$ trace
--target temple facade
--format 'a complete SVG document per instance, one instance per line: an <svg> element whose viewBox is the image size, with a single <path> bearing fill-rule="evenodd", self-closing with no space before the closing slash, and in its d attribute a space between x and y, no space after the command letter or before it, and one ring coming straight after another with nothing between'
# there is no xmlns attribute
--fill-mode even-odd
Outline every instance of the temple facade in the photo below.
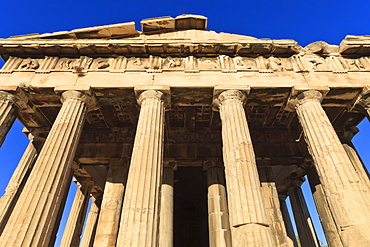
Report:
<svg viewBox="0 0 370 247"><path fill-rule="evenodd" d="M302 47L293 40L272 40L206 30L207 18L199 15L182 15L175 18L165 17L141 20L141 31L137 31L133 22L51 33L25 35L0 39L0 55L6 63L0 70L0 146L16 118L23 124L30 141L0 201L0 245L18 247L53 247L71 182L76 182L77 189L60 245L64 247L240 247L244 246L273 247L320 247L300 185L307 177L329 247L370 246L370 189L369 174L350 140L358 131L356 126L370 114L370 36L348 36L337 46L320 41ZM294 217L290 218L285 201L289 196ZM299 237L298 242L293 230L292 221L296 224Z"/></svg>

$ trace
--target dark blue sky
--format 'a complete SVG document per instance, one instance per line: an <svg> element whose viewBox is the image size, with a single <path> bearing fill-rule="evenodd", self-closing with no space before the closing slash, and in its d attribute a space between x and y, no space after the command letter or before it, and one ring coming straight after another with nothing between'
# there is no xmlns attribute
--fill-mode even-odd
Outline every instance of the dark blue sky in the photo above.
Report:
<svg viewBox="0 0 370 247"><path fill-rule="evenodd" d="M19 1L0 0L1 12L0 39L15 35L61 31L93 26L135 21L138 30L140 30L140 19L164 16L170 16L175 17L182 14L199 14L208 17L208 30L240 34L261 38L284 39L294 39L302 46L321 40L333 44L339 44L346 35L370 35L370 1L366 0L308 1L291 0L269 1L216 1L192 1L142 1L98 1L94 0L88 1L73 0L55 1L46 0L31 1L17 0ZM0 176L0 193L1 195L27 143L26 138L19 133L22 127L18 122L0 149L0 165L2 169ZM355 143L366 164L370 164L370 154L367 143L370 132L370 127L366 120L360 125L361 131L355 138ZM0 67L4 63L0 62Z"/></svg>

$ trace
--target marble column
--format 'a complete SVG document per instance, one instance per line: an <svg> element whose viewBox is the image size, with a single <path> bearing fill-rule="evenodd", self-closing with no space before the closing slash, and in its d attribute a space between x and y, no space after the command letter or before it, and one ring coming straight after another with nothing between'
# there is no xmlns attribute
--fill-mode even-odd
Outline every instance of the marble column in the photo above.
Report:
<svg viewBox="0 0 370 247"><path fill-rule="evenodd" d="M367 246L370 242L370 209L370 199L366 191L361 186L360 179L353 170L353 166L336 133L320 103L323 95L317 91L310 90L302 93L290 102L290 105L294 105L300 122L301 123L310 154L311 154L330 208L333 213L333 217L342 240L344 246Z"/></svg>
<svg viewBox="0 0 370 247"><path fill-rule="evenodd" d="M223 157L224 161L230 218L230 224L232 228L232 242L234 247L245 246L274 246L271 230L264 203L262 194L261 185L258 174L253 147L245 113L243 106L246 97L243 92L236 90L228 90L221 93L215 101L215 105L219 108L222 125Z"/></svg>
<svg viewBox="0 0 370 247"><path fill-rule="evenodd" d="M280 209L280 205L279 198L275 182L274 176L272 172L272 167L261 167L258 169L262 186L262 192L267 212L271 227L272 235L275 242L276 246L294 246L293 241L288 236L285 226L281 210Z"/></svg>
<svg viewBox="0 0 370 247"><path fill-rule="evenodd" d="M91 186L90 184L82 186L79 182L75 181L77 187L74 199L64 231L60 245L60 247L78 247L82 230L84 224L86 213L89 201Z"/></svg>
<svg viewBox="0 0 370 247"><path fill-rule="evenodd" d="M296 225L300 241L302 247L319 247L319 242L316 235L312 221L308 209L307 205L302 192L301 188L298 184L296 185L292 185L288 190L288 196L289 196Z"/></svg>
<svg viewBox="0 0 370 247"><path fill-rule="evenodd" d="M231 247L232 245L230 225L229 218L229 213L227 201L226 191L225 184L225 176L222 163L215 161L206 161L205 167L207 171L208 196L208 205L209 239L209 247Z"/></svg>
<svg viewBox="0 0 370 247"><path fill-rule="evenodd" d="M5 190L5 194L0 198L0 236L7 222L22 191L32 169L37 157L43 143L43 140L29 133L28 136L30 141L9 182Z"/></svg>
<svg viewBox="0 0 370 247"><path fill-rule="evenodd" d="M96 231L97 221L99 213L99 208L97 204L95 197L91 197L92 202L91 203L90 210L87 219L86 224L80 246L78 247L91 247L93 246L93 242Z"/></svg>
<svg viewBox="0 0 370 247"><path fill-rule="evenodd" d="M105 185L102 202L100 209L99 220L98 218L97 228L93 245L95 247L115 247L116 245L118 232L121 213L122 205L124 197L124 192L127 178L128 166L128 162L125 160L115 160L110 162L107 179Z"/></svg>
<svg viewBox="0 0 370 247"><path fill-rule="evenodd" d="M69 188L71 166L84 122L87 109L86 101L88 97L81 92L73 91L67 91L62 94L63 104L50 132L32 170L23 190L4 230L0 238L0 242L5 246L19 247L24 246L30 247L37 246L47 246L51 239L60 207L63 202L63 197L65 190Z"/></svg>
<svg viewBox="0 0 370 247"><path fill-rule="evenodd" d="M363 184L363 188L366 189L370 197L370 183L369 174L367 170L357 152L353 144L350 140L347 140L346 142L342 144L353 166L354 170L360 179L361 183Z"/></svg>
<svg viewBox="0 0 370 247"><path fill-rule="evenodd" d="M329 208L327 200L315 168L313 167L307 167L306 170L310 186L315 203L320 219L327 241L329 246L343 247L343 245L330 208Z"/></svg>
<svg viewBox="0 0 370 247"><path fill-rule="evenodd" d="M163 159L164 121L164 104L165 96L161 91L149 90L140 94L138 101L141 106L131 161L122 211L118 237L117 246L129 246L152 247L158 246L159 209L160 199L160 191L162 168Z"/></svg>
<svg viewBox="0 0 370 247"><path fill-rule="evenodd" d="M159 228L159 246L164 247L173 247L173 231L174 221L173 223L174 217L174 169L176 166L176 162L172 160L165 160L163 168L163 173L161 189L160 219Z"/></svg>
<svg viewBox="0 0 370 247"><path fill-rule="evenodd" d="M285 194L283 195L279 195L280 208L284 222L285 228L287 232L287 234L290 240L289 241L290 243L291 241L294 247L298 247L297 239L296 238L293 227L291 219L289 213L286 203L286 201L287 195Z"/></svg>
<svg viewBox="0 0 370 247"><path fill-rule="evenodd" d="M18 109L16 105L16 97L13 95L9 93L4 91L0 91L0 146L1 146L8 132L15 120Z"/></svg>

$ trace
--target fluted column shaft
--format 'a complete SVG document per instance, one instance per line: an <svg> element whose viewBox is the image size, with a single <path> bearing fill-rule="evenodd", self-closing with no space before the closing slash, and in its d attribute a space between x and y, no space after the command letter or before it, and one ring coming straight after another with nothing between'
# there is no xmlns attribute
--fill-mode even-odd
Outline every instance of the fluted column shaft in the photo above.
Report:
<svg viewBox="0 0 370 247"><path fill-rule="evenodd" d="M5 190L5 194L0 198L0 236L16 203L22 191L32 169L37 157L39 150L38 151L40 145L35 145L32 134L29 134L30 142L25 151L7 186Z"/></svg>
<svg viewBox="0 0 370 247"><path fill-rule="evenodd" d="M161 202L160 206L161 208L160 213L159 236L159 245L162 247L173 247L173 229L174 221L173 223L174 215L174 168L170 165L166 165L163 169L163 176L161 188Z"/></svg>
<svg viewBox="0 0 370 247"><path fill-rule="evenodd" d="M128 166L126 161L120 161L119 163L115 163L111 162L109 168L107 179L105 185L102 202L100 209L99 219L98 220L96 233L93 245L95 247L115 247L116 245L118 232L121 213L122 205L123 203L125 186L127 178Z"/></svg>
<svg viewBox="0 0 370 247"><path fill-rule="evenodd" d="M225 175L222 167L216 164L207 167L208 201L208 211L209 233L209 239L210 247L232 247L231 237L231 233L229 219L229 212L227 204L226 190L225 185Z"/></svg>
<svg viewBox="0 0 370 247"><path fill-rule="evenodd" d="M18 110L18 108L15 104L16 100L15 96L9 93L4 91L0 91L0 146L1 146L7 134L10 129L16 118L16 114Z"/></svg>
<svg viewBox="0 0 370 247"><path fill-rule="evenodd" d="M290 242L292 242L293 246L296 247L298 246L296 237L294 231L291 219L289 213L286 203L286 195L279 195L280 208L284 222L285 228L287 232L288 237L290 238Z"/></svg>
<svg viewBox="0 0 370 247"><path fill-rule="evenodd" d="M117 246L129 246L152 247L158 246L159 205L160 201L160 190L162 169L163 157L164 103L164 94L158 91L152 90L142 92L138 100L141 108L136 133L125 195L122 212L118 237Z"/></svg>
<svg viewBox="0 0 370 247"><path fill-rule="evenodd" d="M359 178L360 179L364 190L368 190L367 191L370 197L370 183L369 174L367 170L359 156L351 141L348 141L348 143L343 143L343 146L353 166L354 170L357 174Z"/></svg>
<svg viewBox="0 0 370 247"><path fill-rule="evenodd" d="M93 245L94 236L96 232L97 221L99 213L99 208L97 204L96 205L96 201L93 197L89 213L87 219L86 224L81 242L80 247L92 247Z"/></svg>
<svg viewBox="0 0 370 247"><path fill-rule="evenodd" d="M83 225L85 218L89 200L89 196L91 188L87 186L83 186L77 182L77 188L72 206L69 215L64 231L62 239L59 247L78 247L80 240L80 236L82 232Z"/></svg>
<svg viewBox="0 0 370 247"><path fill-rule="evenodd" d="M307 205L305 200L300 186L293 186L288 189L288 193L292 207L294 217L296 224L299 237L300 241L302 247L319 247L319 245L315 230L309 213Z"/></svg>
<svg viewBox="0 0 370 247"><path fill-rule="evenodd" d="M276 246L286 246L293 247L293 242L288 236L285 226L282 214L280 207L279 198L274 178L272 171L272 167L259 167L258 171L260 176L262 188L262 192L264 199L272 233L273 240L275 241Z"/></svg>
<svg viewBox="0 0 370 247"><path fill-rule="evenodd" d="M315 166L330 207L344 246L366 246L370 241L370 209L370 199L366 191L361 188L361 184L358 175L353 171L353 167L336 133L320 103L322 96L320 92L316 91L305 91L299 95L294 103L299 120L303 128L305 138L308 145L309 151L313 158Z"/></svg>
<svg viewBox="0 0 370 247"><path fill-rule="evenodd" d="M243 246L274 246L261 190L261 184L259 178L252 144L243 104L245 96L241 91L235 90L226 90L218 96L218 104L222 126L223 153L230 215L230 222L232 229L232 241L234 247Z"/></svg>
<svg viewBox="0 0 370 247"><path fill-rule="evenodd" d="M318 176L316 170L312 167L307 167L306 170L310 186L313 196L315 203L320 219L327 241L329 246L343 247L343 245L339 234L331 211L328 205L327 199L324 192Z"/></svg>
<svg viewBox="0 0 370 247"><path fill-rule="evenodd" d="M62 94L63 104L36 162L27 182L8 222L0 239L1 245L16 247L25 246L29 247L38 246L48 246L53 230L53 229L63 198L70 182L71 163L75 153L85 118L86 112L86 96L79 92L75 91L67 91Z"/></svg>

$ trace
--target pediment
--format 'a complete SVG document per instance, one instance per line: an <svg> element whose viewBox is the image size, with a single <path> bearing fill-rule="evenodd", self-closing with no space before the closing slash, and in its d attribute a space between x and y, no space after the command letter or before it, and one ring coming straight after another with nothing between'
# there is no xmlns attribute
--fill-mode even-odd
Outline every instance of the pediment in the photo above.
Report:
<svg viewBox="0 0 370 247"><path fill-rule="evenodd" d="M211 31L206 30L208 21L206 17L198 15L181 15L174 18L169 16L141 20L141 31L136 30L135 22L131 22L75 29L70 31L61 31L50 33L14 36L0 40L0 55L6 61L10 56L23 57L64 56L74 57L83 55L93 57L106 56L147 56L151 55L164 56L215 56L219 55L238 56L280 56L287 57L297 54L304 54L333 55L340 54L348 56L359 56L370 55L370 38L366 36L348 36L341 42L340 46L330 45L321 41L313 43L303 48L295 41L291 39L276 40L272 39L260 39L250 36Z"/></svg>

